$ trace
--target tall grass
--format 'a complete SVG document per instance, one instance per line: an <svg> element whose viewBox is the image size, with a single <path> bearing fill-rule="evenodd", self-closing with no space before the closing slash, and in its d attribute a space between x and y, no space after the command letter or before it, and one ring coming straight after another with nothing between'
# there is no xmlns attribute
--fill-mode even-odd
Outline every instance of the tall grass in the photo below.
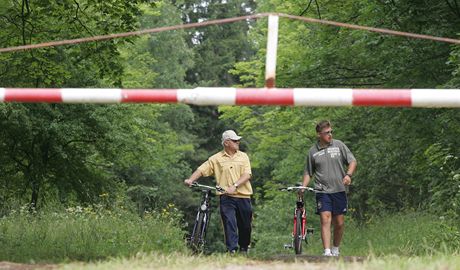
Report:
<svg viewBox="0 0 460 270"><path fill-rule="evenodd" d="M119 261L134 257L138 254L161 254L165 260L174 260L166 254L181 254L173 257L183 257L187 261L188 253L183 237L185 232L177 224L181 217L178 211L171 207L160 212L146 213L142 218L131 212L120 208L111 211L97 206L90 207L76 207L59 210L47 210L31 214L24 208L0 219L0 261L33 262L97 261L115 258ZM360 256L379 259L396 257L409 258L413 256L446 256L450 254L458 254L460 249L460 232L457 224L445 217L441 217L425 212L406 212L375 217L362 225L347 216L345 234L341 248L341 254L345 256ZM284 249L283 244L291 242L292 211L286 211L284 207L260 208L255 221L254 236L257 242L250 251L250 259L263 259L282 254L294 254L293 249ZM304 245L304 254L319 255L323 252L319 229L318 216L310 213L310 225L317 230L311 238L309 246ZM275 205L292 204L289 196L274 200ZM142 255L143 259L150 261L155 259ZM211 258L221 255L215 253Z"/></svg>
<svg viewBox="0 0 460 270"><path fill-rule="evenodd" d="M110 211L102 208L94 207L74 207L61 211L43 211L31 214L24 208L0 219L0 261L4 260L18 262L58 262L76 260L86 261L104 259L111 257L132 256L139 252L150 252L154 251L163 253L182 251L186 250L183 238L184 232L178 227L174 212L165 210L161 213L148 213L141 218L132 212L120 209Z"/></svg>
<svg viewBox="0 0 460 270"><path fill-rule="evenodd" d="M345 236L343 242L343 250L346 254L363 256L372 255L379 256L393 254L400 256L412 256L455 253L460 250L460 236L459 225L455 221L443 216L439 216L425 212L407 212L403 213L393 214L373 218L365 224L360 225L355 222L350 222L347 226Z"/></svg>
<svg viewBox="0 0 460 270"><path fill-rule="evenodd" d="M341 254L347 256L381 256L390 255L405 256L443 254L451 254L460 251L460 225L447 216L440 216L424 211L406 212L376 216L364 223L357 222L348 214L345 219L345 232L341 247ZM284 244L291 243L291 237L295 198L290 194L277 195L270 201L256 209L254 235L256 243L251 251L254 256L261 258L269 258L275 255L284 254L294 254L293 249L283 249ZM309 226L314 228L315 232L310 238L309 245L304 245L303 254L314 255L322 255L323 249L320 234L319 217L313 213L314 204L312 204L313 199L307 197L306 203Z"/></svg>
<svg viewBox="0 0 460 270"><path fill-rule="evenodd" d="M386 257L371 258L361 263L347 263L343 261L334 259L325 261L321 263L304 261L299 260L290 263L278 261L256 261L249 258L227 256L220 254L215 254L212 256L190 256L182 254L172 253L174 254L139 254L130 258L122 258L112 259L108 261L90 263L88 264L74 263L62 265L56 269L67 269L65 270L79 269L83 270L88 269L101 270L108 269L112 270L123 269L136 269L140 270L147 269L183 270L196 269L204 270L227 269L260 269L287 270L310 269L314 270L329 269L341 269L360 270L365 269L382 270L406 269L410 270L423 269L427 270L448 269L459 269L460 261L460 255L444 255L413 257L385 256Z"/></svg>

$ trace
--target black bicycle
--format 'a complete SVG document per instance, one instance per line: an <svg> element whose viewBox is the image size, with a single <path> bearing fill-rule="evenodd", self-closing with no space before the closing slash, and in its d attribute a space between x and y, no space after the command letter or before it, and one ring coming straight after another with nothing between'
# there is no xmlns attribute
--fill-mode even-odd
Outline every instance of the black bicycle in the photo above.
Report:
<svg viewBox="0 0 460 270"><path fill-rule="evenodd" d="M202 185L195 182L190 187L200 192L201 192L202 196L200 205L197 212L193 229L188 242L193 251L198 252L203 252L206 243L205 239L211 213L211 203L210 205L211 197L217 192L225 192L225 190L218 186L214 187L205 185Z"/></svg>
<svg viewBox="0 0 460 270"><path fill-rule="evenodd" d="M295 186L291 186L289 187L285 187L278 189L282 191L297 192L297 197L296 206L294 212L294 224L292 234L292 244L288 244L283 247L290 248L294 247L295 254L302 254L302 245L303 239L308 245L308 235L313 234L314 230L313 228L307 228L307 217L305 209L304 204L303 194L299 193L300 190L304 190L312 192L316 192L319 191L309 187Z"/></svg>

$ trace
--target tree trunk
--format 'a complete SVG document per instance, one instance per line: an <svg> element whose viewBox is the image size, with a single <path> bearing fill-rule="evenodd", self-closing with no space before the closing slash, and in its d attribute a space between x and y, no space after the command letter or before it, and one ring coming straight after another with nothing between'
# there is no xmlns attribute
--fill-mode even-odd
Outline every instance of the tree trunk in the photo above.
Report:
<svg viewBox="0 0 460 270"><path fill-rule="evenodd" d="M35 180L32 180L31 185L32 192L30 204L29 209L30 212L32 212L36 209L38 201L40 185L40 181L37 180L37 179L33 179Z"/></svg>

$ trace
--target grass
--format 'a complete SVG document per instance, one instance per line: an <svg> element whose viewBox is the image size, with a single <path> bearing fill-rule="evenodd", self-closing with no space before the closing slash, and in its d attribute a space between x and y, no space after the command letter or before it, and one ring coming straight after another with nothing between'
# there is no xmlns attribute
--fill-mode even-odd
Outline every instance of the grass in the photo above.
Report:
<svg viewBox="0 0 460 270"><path fill-rule="evenodd" d="M195 269L210 270L222 268L229 266L243 266L251 261L242 257L232 257L225 254L215 254L211 256L194 256L182 253L161 254L157 253L146 254L144 253L140 253L129 259L123 258L113 259L108 261L85 264L78 263L74 264L61 265L60 269L140 269Z"/></svg>
<svg viewBox="0 0 460 270"><path fill-rule="evenodd" d="M84 264L80 263L73 263L59 266L58 269L72 270L73 269L93 269L97 270L112 269L168 269L172 270L176 269L180 270L195 269L209 270L218 269L285 269L289 270L306 269L349 269L356 270L367 269L384 270L403 269L414 270L422 269L431 270L440 269L447 270L460 268L460 255L443 255L412 257L387 256L370 258L364 262L360 263L346 263L342 261L332 261L324 263L312 263L301 261L290 263L275 261L263 261L240 257L232 257L220 254L211 256L192 256L179 253L167 254L138 254L137 256L127 259L113 259L108 261L102 262Z"/></svg>
<svg viewBox="0 0 460 270"><path fill-rule="evenodd" d="M460 269L460 233L456 224L444 218L427 213L415 212L408 212L376 217L363 224L359 224L347 216L346 229L341 251L343 256L361 256L369 258L364 263L346 263L342 261L334 261L318 264L299 261L295 263L276 262L266 259L282 254L293 255L293 250L285 250L282 245L290 241L290 222L280 223L281 218L275 218L262 212L255 223L254 231L258 241L248 257L233 257L220 253L216 253L209 256L194 256L187 250L183 239L184 231L173 222L181 217L174 209L166 209L160 212L150 213L141 218L131 212L120 209L111 211L95 207L76 207L58 211L44 211L40 213L30 214L24 209L0 219L0 261L7 261L27 263L61 263L56 267L63 269L231 269L296 269L305 267L311 269ZM305 246L304 254L320 255L322 250L318 225L312 216L311 223L317 230L311 239L310 246Z"/></svg>
<svg viewBox="0 0 460 270"><path fill-rule="evenodd" d="M120 209L112 211L90 207L85 208L77 207L65 209L67 211L53 212L45 211L40 213L32 214L21 211L0 219L0 260L28 263L34 262L88 261L106 259L112 257L128 257L140 252L147 252L158 251L167 253L187 250L183 238L184 232L173 223L174 218L168 217L169 212L157 213L150 213L141 218L131 212Z"/></svg>
<svg viewBox="0 0 460 270"><path fill-rule="evenodd" d="M350 222L347 226L343 242L343 250L345 255L365 256L369 255L382 256L395 254L399 256L417 256L454 253L460 249L460 236L459 227L453 221L432 214L417 212L408 212L390 215L386 215L372 219L365 224L358 225L354 222Z"/></svg>

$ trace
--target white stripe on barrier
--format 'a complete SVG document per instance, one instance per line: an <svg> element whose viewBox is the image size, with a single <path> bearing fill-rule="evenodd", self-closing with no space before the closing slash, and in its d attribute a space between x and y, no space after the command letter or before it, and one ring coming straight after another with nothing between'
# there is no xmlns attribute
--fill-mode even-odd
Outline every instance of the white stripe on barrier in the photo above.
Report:
<svg viewBox="0 0 460 270"><path fill-rule="evenodd" d="M352 105L352 89L346 88L327 89L315 88L293 88L294 98L294 105L297 106L345 106Z"/></svg>
<svg viewBox="0 0 460 270"><path fill-rule="evenodd" d="M178 102L189 104L200 105L234 105L236 100L236 88L212 88L200 87L192 90L182 89L177 90L177 98Z"/></svg>
<svg viewBox="0 0 460 270"><path fill-rule="evenodd" d="M266 66L265 73L266 87L275 87L276 66L277 56L278 34L279 17L270 15L268 18L268 32L267 39Z"/></svg>
<svg viewBox="0 0 460 270"><path fill-rule="evenodd" d="M63 88L61 91L62 95L62 99L64 103L120 103L122 99L121 90L116 88L110 89L96 89L74 88Z"/></svg>
<svg viewBox="0 0 460 270"><path fill-rule="evenodd" d="M412 89L412 107L460 107L460 89Z"/></svg>
<svg viewBox="0 0 460 270"><path fill-rule="evenodd" d="M5 88L0 88L0 102L4 102L5 90Z"/></svg>

